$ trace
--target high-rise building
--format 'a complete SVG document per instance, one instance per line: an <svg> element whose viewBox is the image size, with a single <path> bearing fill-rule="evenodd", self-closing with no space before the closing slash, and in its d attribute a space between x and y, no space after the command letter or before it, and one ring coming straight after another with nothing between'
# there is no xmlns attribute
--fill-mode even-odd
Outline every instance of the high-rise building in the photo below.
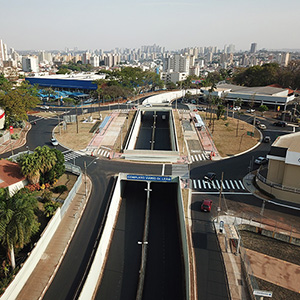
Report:
<svg viewBox="0 0 300 300"><path fill-rule="evenodd" d="M250 49L250 53L255 53L257 50L257 43L252 43Z"/></svg>
<svg viewBox="0 0 300 300"><path fill-rule="evenodd" d="M26 57L22 57L22 70L26 72L35 72L35 73L39 72L38 58L33 56L28 56Z"/></svg>
<svg viewBox="0 0 300 300"><path fill-rule="evenodd" d="M93 55L90 57L90 64L94 67L99 67L100 59L99 61L99 56Z"/></svg>
<svg viewBox="0 0 300 300"><path fill-rule="evenodd" d="M0 40L0 67L3 67L3 62L6 61L7 61L8 57L7 52L7 48L6 43L5 45L1 39Z"/></svg>
<svg viewBox="0 0 300 300"><path fill-rule="evenodd" d="M290 61L290 53L288 52L286 52L282 54L281 63L281 65L286 66L287 66Z"/></svg>

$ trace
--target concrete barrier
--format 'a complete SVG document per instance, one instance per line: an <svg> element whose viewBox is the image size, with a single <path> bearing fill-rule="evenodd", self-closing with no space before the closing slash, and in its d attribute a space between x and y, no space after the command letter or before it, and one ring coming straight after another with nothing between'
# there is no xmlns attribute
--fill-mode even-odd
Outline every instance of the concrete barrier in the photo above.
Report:
<svg viewBox="0 0 300 300"><path fill-rule="evenodd" d="M178 207L179 221L181 237L182 245L183 258L184 262L185 282L186 295L186 299L191 299L191 291L192 287L190 283L190 263L191 259L189 256L188 242L187 231L186 225L185 218L186 217L184 211L183 200L181 191L180 182L178 182L178 193L177 191Z"/></svg>
<svg viewBox="0 0 300 300"><path fill-rule="evenodd" d="M104 270L105 264L109 249L109 246L112 238L114 226L117 219L120 205L121 201L121 179L119 175L116 183L114 192L112 198L103 232L101 238L100 242L95 255L94 260L91 267L85 283L79 297L80 300L93 299L97 290L98 285L101 279L101 276Z"/></svg>

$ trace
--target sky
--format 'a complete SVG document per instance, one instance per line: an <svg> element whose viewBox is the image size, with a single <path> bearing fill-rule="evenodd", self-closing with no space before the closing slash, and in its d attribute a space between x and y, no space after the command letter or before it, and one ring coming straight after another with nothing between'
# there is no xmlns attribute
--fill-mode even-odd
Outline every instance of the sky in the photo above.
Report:
<svg viewBox="0 0 300 300"><path fill-rule="evenodd" d="M19 50L64 50L66 47L72 49L77 46L79 50L97 49L110 50L116 48L138 48L143 45L150 45L157 44L169 50L181 49L187 47L216 46L222 50L225 44L234 44L237 50L249 50L251 43L256 42L258 49L300 49L298 17L300 12L300 0L294 0L160 0L59 0L44 1L40 0L19 0L9 1L1 0L0 11L0 39L10 47Z"/></svg>

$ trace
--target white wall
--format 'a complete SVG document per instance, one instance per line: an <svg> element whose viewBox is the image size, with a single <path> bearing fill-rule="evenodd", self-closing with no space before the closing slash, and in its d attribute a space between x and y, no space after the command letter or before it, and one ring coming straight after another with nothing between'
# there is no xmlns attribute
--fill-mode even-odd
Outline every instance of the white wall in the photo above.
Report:
<svg viewBox="0 0 300 300"><path fill-rule="evenodd" d="M96 291L98 282L100 275L103 271L105 266L105 260L109 250L110 241L112 237L113 233L114 225L117 219L120 204L121 200L121 179L119 175L111 201L104 229L101 238L100 242L87 278L84 285L79 298L80 300L93 299L93 296Z"/></svg>
<svg viewBox="0 0 300 300"><path fill-rule="evenodd" d="M186 90L176 91L163 93L152 96L149 97L144 100L142 104L144 105L147 103L156 104L158 103L171 102L177 98L179 98L185 95L185 93L189 93L188 92L193 95L200 94L200 89L190 89Z"/></svg>
<svg viewBox="0 0 300 300"><path fill-rule="evenodd" d="M140 127L141 123L141 113L140 109L137 113L135 120L132 127L131 128L130 136L129 137L129 141L127 145L127 147L125 147L125 150L134 150L134 149L136 142Z"/></svg>

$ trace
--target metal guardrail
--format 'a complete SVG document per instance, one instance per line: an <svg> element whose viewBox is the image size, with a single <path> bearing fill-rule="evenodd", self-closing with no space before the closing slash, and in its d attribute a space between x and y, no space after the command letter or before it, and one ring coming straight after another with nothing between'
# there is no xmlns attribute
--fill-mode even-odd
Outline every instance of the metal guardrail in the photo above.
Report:
<svg viewBox="0 0 300 300"><path fill-rule="evenodd" d="M282 185L271 181L266 178L258 172L257 173L257 178L261 181L267 185L271 187L285 191L293 192L296 193L300 194L300 188L296 188Z"/></svg>

